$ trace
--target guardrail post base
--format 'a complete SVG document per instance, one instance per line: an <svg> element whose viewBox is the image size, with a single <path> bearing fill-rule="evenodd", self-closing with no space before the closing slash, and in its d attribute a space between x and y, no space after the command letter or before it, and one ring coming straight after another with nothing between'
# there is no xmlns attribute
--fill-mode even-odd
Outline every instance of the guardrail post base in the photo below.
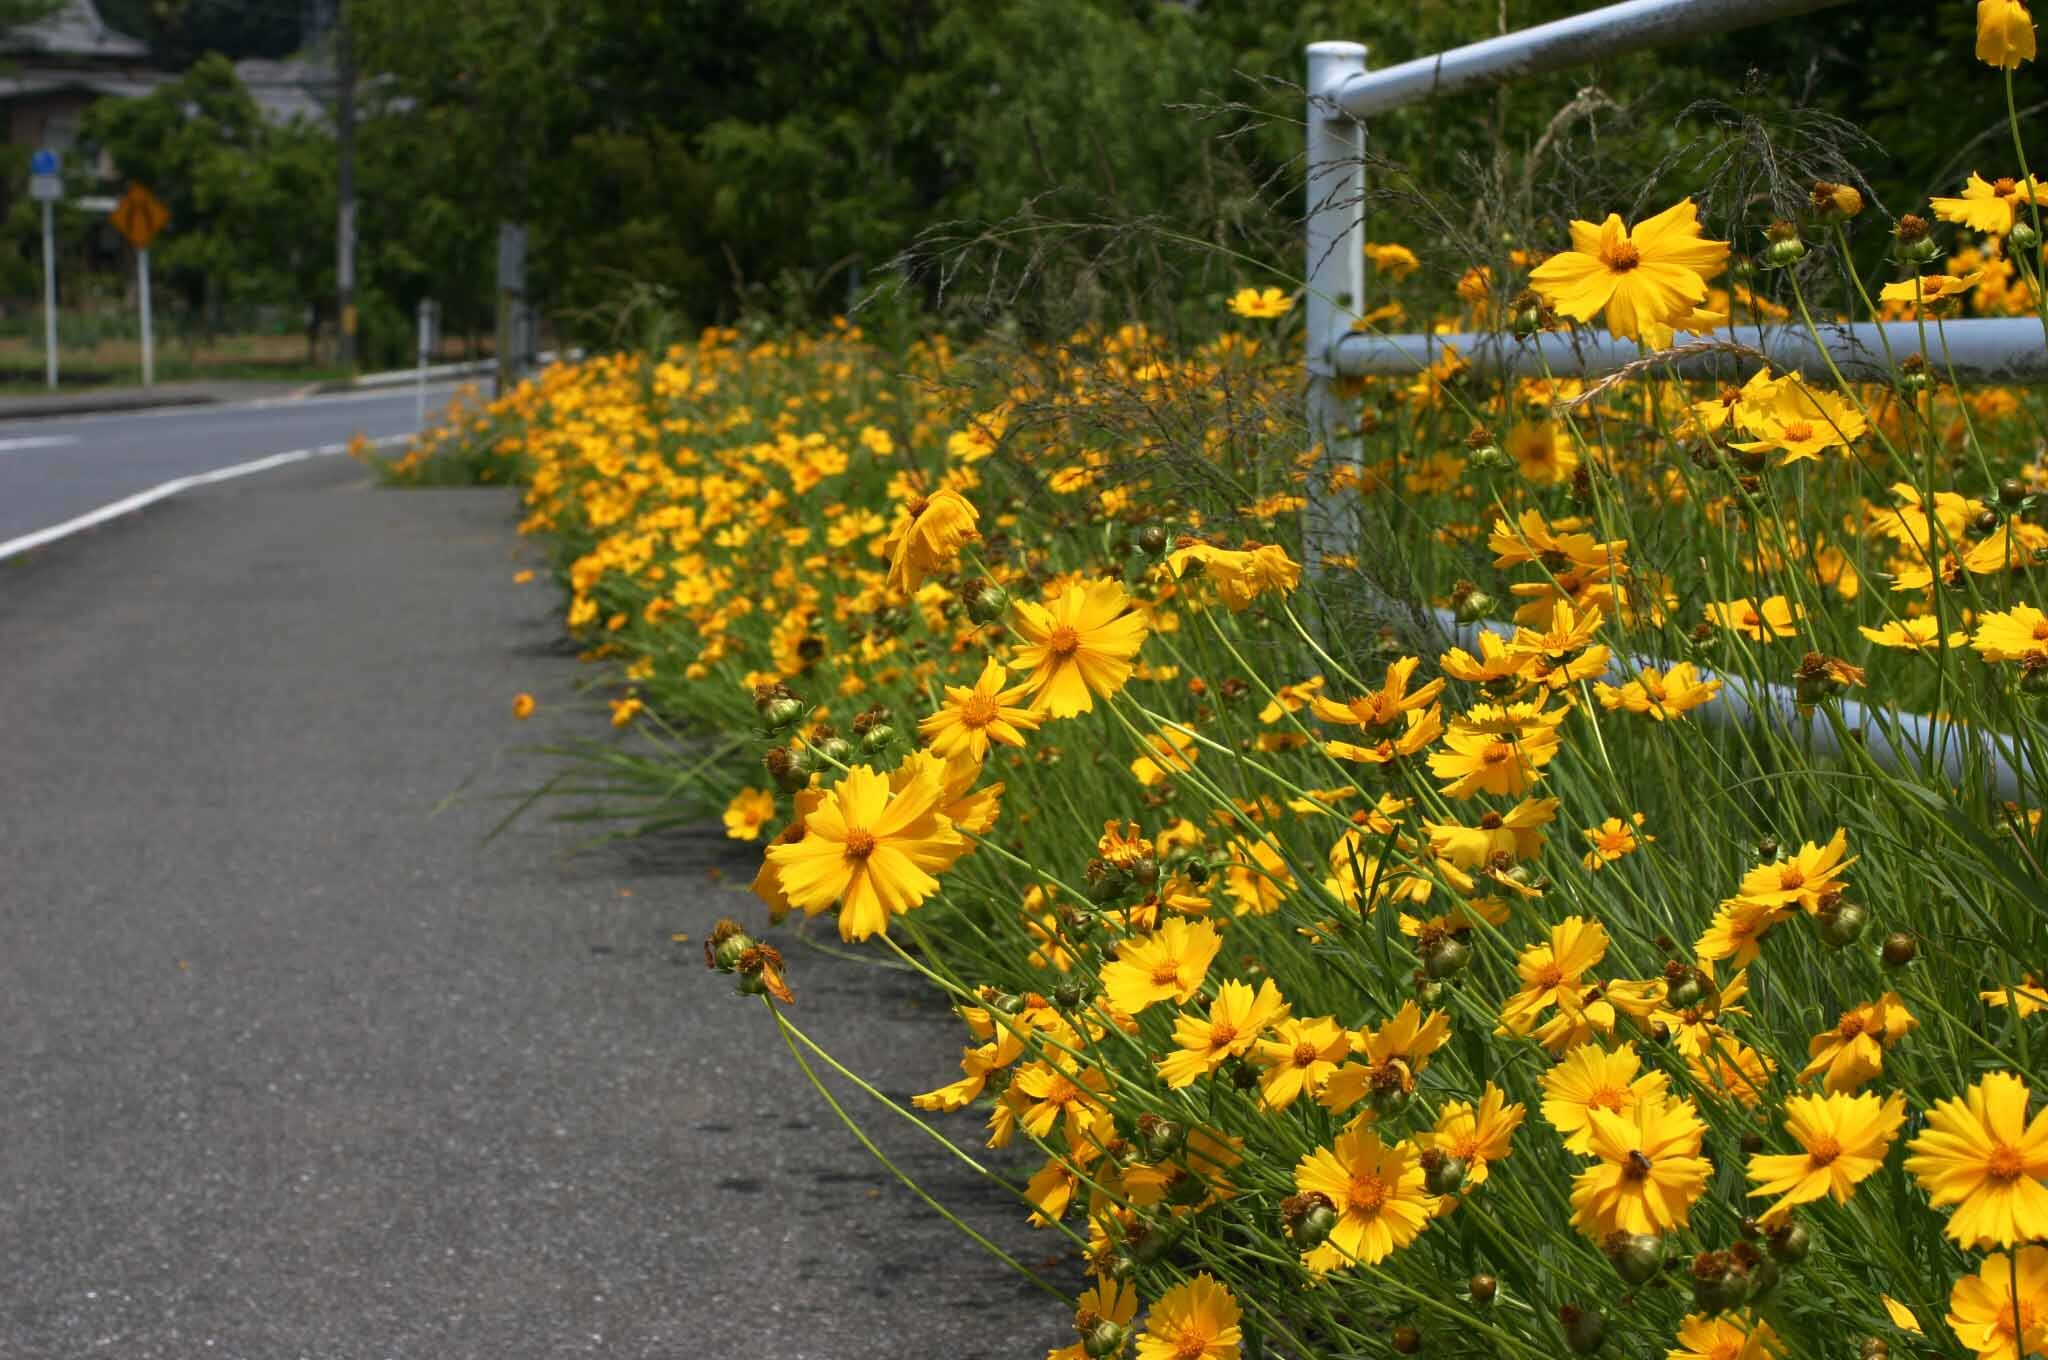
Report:
<svg viewBox="0 0 2048 1360"><path fill-rule="evenodd" d="M1356 475L1361 466L1356 410L1337 390L1331 340L1364 306L1364 126L1340 113L1328 97L1347 78L1366 69L1367 47L1352 42L1317 42L1307 47L1306 242L1306 287L1304 309L1307 378L1306 415L1310 438L1322 451L1311 472L1303 521L1303 557L1306 570L1320 573L1327 558L1351 556L1356 552Z"/></svg>

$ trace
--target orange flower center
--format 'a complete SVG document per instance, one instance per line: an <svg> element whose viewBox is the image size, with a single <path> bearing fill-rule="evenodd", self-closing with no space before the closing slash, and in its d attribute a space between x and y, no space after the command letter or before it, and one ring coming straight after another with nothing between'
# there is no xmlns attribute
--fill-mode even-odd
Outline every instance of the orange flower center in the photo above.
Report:
<svg viewBox="0 0 2048 1360"><path fill-rule="evenodd" d="M1623 240L1603 245L1599 258L1609 270L1619 273L1634 270L1641 262L1639 250L1630 242Z"/></svg>
<svg viewBox="0 0 2048 1360"><path fill-rule="evenodd" d="M2018 186L2015 179L2008 177L2002 177L1993 182L1992 188L1995 195L2002 198L2010 198L2016 194Z"/></svg>
<svg viewBox="0 0 2048 1360"><path fill-rule="evenodd" d="M873 853L878 843L873 833L861 828L850 828L846 834L844 853L845 858L858 861L864 861Z"/></svg>
<svg viewBox="0 0 2048 1360"><path fill-rule="evenodd" d="M1780 888L1785 891L1793 891L1802 888L1807 880L1802 869L1795 865L1789 865L1781 869L1779 876Z"/></svg>
<svg viewBox="0 0 2048 1360"><path fill-rule="evenodd" d="M1844 1039L1854 1039L1863 1033L1865 1026L1861 1017L1853 1014L1845 1014L1842 1019L1838 1028L1839 1035Z"/></svg>
<svg viewBox="0 0 2048 1360"><path fill-rule="evenodd" d="M1378 1176L1369 1174L1364 1176L1354 1175L1350 1178L1347 1193L1347 1208L1370 1215L1376 1214L1386 1200L1386 1186Z"/></svg>
<svg viewBox="0 0 2048 1360"><path fill-rule="evenodd" d="M1071 625L1061 624L1054 627L1049 634L1047 644L1048 650L1055 656L1063 658L1070 656L1079 648L1080 641L1078 634Z"/></svg>
<svg viewBox="0 0 2048 1360"><path fill-rule="evenodd" d="M2020 1151L2012 1145L2000 1142L1994 1147L1986 1164L1987 1172L1993 1179L2009 1182L2017 1179L2024 1170L2024 1160Z"/></svg>
<svg viewBox="0 0 2048 1360"><path fill-rule="evenodd" d="M961 707L961 722L972 727L985 727L998 717L998 705L995 697L976 692L971 695Z"/></svg>
<svg viewBox="0 0 2048 1360"><path fill-rule="evenodd" d="M1613 1087L1601 1087L1593 1091L1588 1097L1586 1103L1589 1108L1602 1108L1612 1112L1618 1113L1623 1109L1625 1097L1620 1089Z"/></svg>
<svg viewBox="0 0 2048 1360"><path fill-rule="evenodd" d="M1537 987L1547 989L1556 987L1562 982L1563 976L1561 968L1553 962L1544 965L1536 972L1532 980Z"/></svg>
<svg viewBox="0 0 2048 1360"><path fill-rule="evenodd" d="M2031 635L2035 641L2048 641L2048 618L2032 626Z"/></svg>
<svg viewBox="0 0 2048 1360"><path fill-rule="evenodd" d="M1830 1136L1823 1135L1815 1139L1808 1149L1810 1162L1815 1167L1827 1167L1841 1155L1842 1150L1838 1140Z"/></svg>
<svg viewBox="0 0 2048 1360"><path fill-rule="evenodd" d="M1237 1027L1229 1021L1214 1021L1211 1028L1210 1041L1212 1047L1225 1047L1234 1042L1238 1035Z"/></svg>
<svg viewBox="0 0 2048 1360"><path fill-rule="evenodd" d="M1787 439L1797 442L1807 441L1814 437L1814 428L1809 422L1799 421L1787 425L1784 430L1784 434Z"/></svg>
<svg viewBox="0 0 2048 1360"><path fill-rule="evenodd" d="M1745 626L1752 628L1759 627L1763 621L1760 615L1753 607L1745 610L1740 622Z"/></svg>
<svg viewBox="0 0 2048 1360"><path fill-rule="evenodd" d="M1506 761L1514 757L1516 751L1512 743L1496 741L1487 745L1481 753L1481 760L1488 765L1495 765Z"/></svg>
<svg viewBox="0 0 2048 1360"><path fill-rule="evenodd" d="M1154 965L1149 976L1154 985L1170 986L1178 986L1178 972L1177 963L1171 960L1167 960Z"/></svg>
<svg viewBox="0 0 2048 1360"><path fill-rule="evenodd" d="M1201 1360L1208 1348L1208 1339L1194 1329L1183 1329L1178 1336L1173 1353L1174 1360Z"/></svg>
<svg viewBox="0 0 2048 1360"><path fill-rule="evenodd" d="M1313 1064L1318 1058L1318 1048L1312 1043L1305 1040L1296 1045L1292 1055L1293 1064L1298 1067L1307 1067Z"/></svg>

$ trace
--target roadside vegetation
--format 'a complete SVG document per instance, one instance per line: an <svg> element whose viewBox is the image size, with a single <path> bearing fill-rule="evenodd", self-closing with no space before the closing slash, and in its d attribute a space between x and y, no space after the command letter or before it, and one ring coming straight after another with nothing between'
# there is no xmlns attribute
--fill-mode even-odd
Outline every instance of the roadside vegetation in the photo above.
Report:
<svg viewBox="0 0 2048 1360"><path fill-rule="evenodd" d="M1956 386L1938 356L1955 317L2047 316L2040 215L2013 79L2033 72L2032 16L2014 0L1986 0L1963 48L2009 121L1937 194L1879 209L1845 124L1729 118L1643 181L1589 162L1506 228L1414 238L1376 218L1368 325L1497 332L1605 329L1644 354L1612 379L1489 380L1452 352L1415 374L1353 382L1342 446L1318 447L1301 421L1297 290L1227 244L1149 285L962 238L942 258L1000 310L949 328L883 309L800 331L752 323L555 367L488 407L468 406L381 470L390 481L515 480L621 739L566 762L561 786L605 792L624 828L644 834L719 816L729 837L762 847L754 915L721 924L705 948L849 1124L910 1119L981 1170L984 1144L1029 1152L1010 1190L1073 1274L1010 1260L1075 1312L1075 1357L1667 1355L1672 1360L1931 1354L2017 1360L2048 1351L2048 1073L2034 1051L2048 1006L2048 615L2048 448L2038 392ZM824 932L945 995L962 1030L957 1072L848 1072L804 1022L801 937ZM1928 356L1865 379L1762 365L1755 327L1881 318L1918 322ZM1336 502L1344 543L1312 561L1300 527L1309 503ZM1198 253L1158 225L1117 238L1133 260L1155 239ZM1674 375L1707 345L1725 367L1716 380ZM517 696L514 718L544 723L552 700Z"/></svg>

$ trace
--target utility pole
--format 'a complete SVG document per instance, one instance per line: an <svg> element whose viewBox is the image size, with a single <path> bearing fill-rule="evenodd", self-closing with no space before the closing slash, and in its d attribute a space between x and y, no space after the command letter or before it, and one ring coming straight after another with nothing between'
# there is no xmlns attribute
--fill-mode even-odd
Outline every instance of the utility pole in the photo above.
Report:
<svg viewBox="0 0 2048 1360"><path fill-rule="evenodd" d="M528 240L527 230L523 224L501 222L499 230L497 278L498 292L496 342L496 391L499 396L511 390L524 377L527 343L525 318L527 307L526 267Z"/></svg>
<svg viewBox="0 0 2048 1360"><path fill-rule="evenodd" d="M334 33L334 56L337 84L336 112L338 167L337 271L338 361L352 373L357 367L357 313L355 295L356 217L355 182L355 100L356 70L345 0L337 5Z"/></svg>

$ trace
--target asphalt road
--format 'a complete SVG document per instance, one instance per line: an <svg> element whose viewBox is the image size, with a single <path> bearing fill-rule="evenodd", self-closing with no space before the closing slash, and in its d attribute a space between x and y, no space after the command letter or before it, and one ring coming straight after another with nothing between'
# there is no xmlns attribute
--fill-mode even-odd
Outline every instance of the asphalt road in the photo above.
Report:
<svg viewBox="0 0 2048 1360"><path fill-rule="evenodd" d="M163 483L282 452L342 444L359 432L376 439L415 430L417 399L412 388L244 403L185 406L145 411L0 422L0 544L67 521ZM456 390L452 384L429 388L430 413Z"/></svg>
<svg viewBox="0 0 2048 1360"><path fill-rule="evenodd" d="M576 830L539 820L482 845L503 805L475 795L532 788L550 767L513 744L609 734L600 701L573 696L583 669L559 647L555 599L511 579L530 557L509 531L517 509L504 491L380 491L348 460L324 458L210 486L4 563L0 579L0 1357L438 1359L588 1356L836 1360L1037 1356L1072 1337L1064 1312L966 1242L870 1161L798 1074L760 1008L702 969L698 943L718 915L760 919L741 883L753 864L710 829L632 851L569 853ZM950 1079L961 1036L930 995L894 974L821 954L785 937L800 1023L898 1096ZM908 1171L1014 1251L1041 1262L1057 1241L892 1116L868 1109L872 1130ZM253 453L320 437L304 423L276 428ZM508 703L522 689L541 697L540 714L515 725ZM254 438L227 412L196 428Z"/></svg>

